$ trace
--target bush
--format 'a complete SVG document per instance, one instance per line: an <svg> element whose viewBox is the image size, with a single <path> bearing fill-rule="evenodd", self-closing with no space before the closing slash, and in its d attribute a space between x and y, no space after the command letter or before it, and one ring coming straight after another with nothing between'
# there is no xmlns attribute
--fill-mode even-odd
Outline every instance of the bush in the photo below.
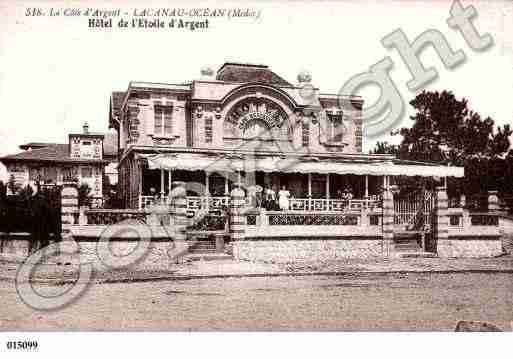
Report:
<svg viewBox="0 0 513 359"><path fill-rule="evenodd" d="M80 207L82 206L86 206L90 207L91 205L91 200L90 195L91 189L88 184L83 184L82 183L78 189L78 202Z"/></svg>
<svg viewBox="0 0 513 359"><path fill-rule="evenodd" d="M37 247L46 246L50 241L52 233L56 239L60 237L61 225L60 188L46 189L40 189L35 195L31 187L26 187L18 190L17 195L4 196L2 191L5 186L0 182L0 232L5 232L9 233L18 232L30 232L33 241L32 248Z"/></svg>

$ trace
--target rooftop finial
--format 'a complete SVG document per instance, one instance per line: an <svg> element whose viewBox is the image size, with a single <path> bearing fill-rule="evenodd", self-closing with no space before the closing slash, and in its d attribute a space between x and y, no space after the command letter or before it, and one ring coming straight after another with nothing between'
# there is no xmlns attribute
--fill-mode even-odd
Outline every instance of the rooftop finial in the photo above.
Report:
<svg viewBox="0 0 513 359"><path fill-rule="evenodd" d="M89 134L89 126L88 122L84 122L83 127L83 134Z"/></svg>
<svg viewBox="0 0 513 359"><path fill-rule="evenodd" d="M300 71L297 77L298 82L301 83L307 83L311 82L312 78L312 76L310 72L306 70L301 70L303 71Z"/></svg>

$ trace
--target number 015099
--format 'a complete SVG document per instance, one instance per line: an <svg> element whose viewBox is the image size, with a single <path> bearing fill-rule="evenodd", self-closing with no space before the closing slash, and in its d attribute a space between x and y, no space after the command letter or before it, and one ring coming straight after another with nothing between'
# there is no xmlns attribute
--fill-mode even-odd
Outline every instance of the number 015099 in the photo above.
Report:
<svg viewBox="0 0 513 359"><path fill-rule="evenodd" d="M38 342L36 341L7 341L6 345L8 350L36 350L38 347Z"/></svg>

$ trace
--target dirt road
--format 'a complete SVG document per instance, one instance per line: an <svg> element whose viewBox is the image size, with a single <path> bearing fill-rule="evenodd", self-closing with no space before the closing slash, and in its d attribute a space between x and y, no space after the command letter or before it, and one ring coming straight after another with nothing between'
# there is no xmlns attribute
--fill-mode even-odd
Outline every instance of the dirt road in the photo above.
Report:
<svg viewBox="0 0 513 359"><path fill-rule="evenodd" d="M36 311L23 304L17 296L13 283L0 281L0 326L1 330L430 330L452 331L459 320L477 320L490 322L504 330L511 331L513 318L513 274L482 273L464 274L442 274L420 273L416 274L356 274L344 276L324 276L212 279L109 284L93 284L79 300L64 309L49 313ZM40 286L41 292L54 292L65 288Z"/></svg>

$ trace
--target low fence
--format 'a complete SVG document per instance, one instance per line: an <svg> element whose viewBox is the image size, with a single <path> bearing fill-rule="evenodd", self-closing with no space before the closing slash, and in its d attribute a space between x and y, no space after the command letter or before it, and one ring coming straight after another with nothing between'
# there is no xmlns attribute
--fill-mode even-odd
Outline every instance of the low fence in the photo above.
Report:
<svg viewBox="0 0 513 359"><path fill-rule="evenodd" d="M79 216L78 223L76 224L87 225L111 225L119 223L125 220L131 219L138 220L145 223L149 214L149 212L142 210L120 209L121 210L111 209L82 209Z"/></svg>
<svg viewBox="0 0 513 359"><path fill-rule="evenodd" d="M135 220L142 224L150 225L154 229L161 226L165 231L158 231L158 237L172 236L174 229L174 212L172 208L165 206L160 206L149 209L142 210L124 209L91 209L83 207L80 211L75 213L74 218L74 232L80 236L90 236L101 232L100 229L108 226L120 224L124 221L129 220ZM211 231L220 232L228 232L228 216L216 213L203 212L187 219L187 232L207 232ZM81 232L80 228L84 229Z"/></svg>
<svg viewBox="0 0 513 359"><path fill-rule="evenodd" d="M473 212L465 210L459 210L450 209L448 212L449 223L449 227L468 228L474 226L490 226L499 227L499 214L490 212Z"/></svg>
<svg viewBox="0 0 513 359"><path fill-rule="evenodd" d="M108 226L130 219L148 224L152 229L152 238L156 237L164 239L174 235L186 238L185 233L218 232L230 236L232 243L257 242L262 239L266 241L289 241L291 246L294 241L323 241L348 255L389 255L393 249L394 232L400 230L396 222L397 215L391 194L387 192L386 200L368 199L342 200L336 199L310 199L298 198L290 200L290 210L280 211L251 207L248 199L240 188L233 189L230 197L185 197L185 188L183 188L182 195L175 200L175 207L171 207L165 198L154 202L142 209L124 209L120 210L94 209L68 210L72 215L72 223L94 235L99 234ZM435 249L444 256L475 255L485 255L498 253L497 244L500 240L498 209L498 201L496 193L490 193L487 211L477 211L464 208L448 208L447 198L443 188L438 188L436 204L431 201L427 207L432 210L433 222L425 218L424 223L433 223L433 233ZM239 250L257 250L258 245L240 244ZM339 241L353 243L335 244L330 241ZM305 249L311 245L304 243Z"/></svg>
<svg viewBox="0 0 513 359"><path fill-rule="evenodd" d="M362 211L342 212L313 212L291 211L264 211L257 213L250 213L246 215L246 225L271 226L302 226L345 225L357 226L362 225L380 225L381 212L375 211Z"/></svg>
<svg viewBox="0 0 513 359"><path fill-rule="evenodd" d="M367 210L360 211L334 212L275 211L264 211L256 212L248 211L245 216L244 230L246 239L257 238L280 238L289 237L304 238L309 237L313 239L323 237L361 237L376 238L381 236L382 215L380 208L373 211Z"/></svg>

